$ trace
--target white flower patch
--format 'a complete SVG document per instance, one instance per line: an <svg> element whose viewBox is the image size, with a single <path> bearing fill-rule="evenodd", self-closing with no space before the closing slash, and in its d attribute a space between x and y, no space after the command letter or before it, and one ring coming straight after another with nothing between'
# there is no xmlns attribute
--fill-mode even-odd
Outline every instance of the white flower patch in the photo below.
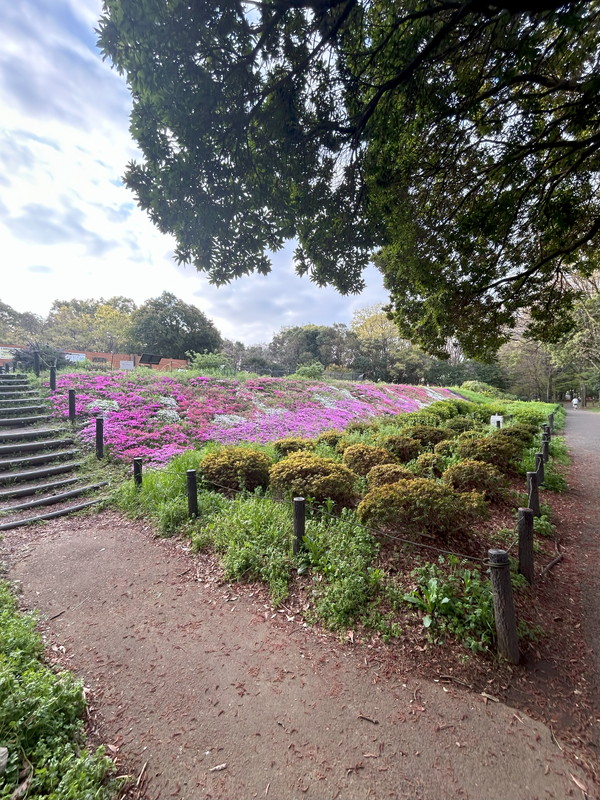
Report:
<svg viewBox="0 0 600 800"><path fill-rule="evenodd" d="M311 398L314 401L319 403L323 406L327 408L332 408L336 406L339 401L330 396L317 393L314 393Z"/></svg>
<svg viewBox="0 0 600 800"><path fill-rule="evenodd" d="M158 401L164 406L170 408L177 408L177 402L174 397L166 396L159 396Z"/></svg>
<svg viewBox="0 0 600 800"><path fill-rule="evenodd" d="M212 422L222 427L232 427L246 422L246 418L242 416L234 414L216 414L213 418Z"/></svg>
<svg viewBox="0 0 600 800"><path fill-rule="evenodd" d="M93 401L87 404L86 408L90 411L103 411L101 412L117 411L119 410L119 406L117 402L113 400L107 399L98 399L100 400Z"/></svg>
<svg viewBox="0 0 600 800"><path fill-rule="evenodd" d="M170 408L158 409L156 416L158 419L164 422L169 423L174 423L179 421L180 417L177 411Z"/></svg>

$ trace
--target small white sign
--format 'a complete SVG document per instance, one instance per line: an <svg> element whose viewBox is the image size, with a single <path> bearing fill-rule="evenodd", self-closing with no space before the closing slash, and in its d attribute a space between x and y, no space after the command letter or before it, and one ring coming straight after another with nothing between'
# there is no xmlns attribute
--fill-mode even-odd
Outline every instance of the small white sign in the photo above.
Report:
<svg viewBox="0 0 600 800"><path fill-rule="evenodd" d="M124 361L120 361L120 369L125 370L133 370L134 368L134 362L130 360L122 360Z"/></svg>
<svg viewBox="0 0 600 800"><path fill-rule="evenodd" d="M504 417L501 415L492 415L490 418L490 423L493 427L498 428L502 428L503 426Z"/></svg>
<svg viewBox="0 0 600 800"><path fill-rule="evenodd" d="M14 354L14 353L13 349L5 346L0 346L0 359L12 359Z"/></svg>
<svg viewBox="0 0 600 800"><path fill-rule="evenodd" d="M85 361L86 359L85 353L65 353L65 360L72 362L78 362Z"/></svg>

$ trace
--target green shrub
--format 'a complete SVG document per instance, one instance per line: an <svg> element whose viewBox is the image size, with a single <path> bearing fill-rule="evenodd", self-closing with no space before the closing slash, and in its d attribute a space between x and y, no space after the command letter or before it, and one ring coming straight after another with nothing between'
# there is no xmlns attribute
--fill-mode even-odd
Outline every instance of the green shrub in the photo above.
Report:
<svg viewBox="0 0 600 800"><path fill-rule="evenodd" d="M421 449L421 445L419 441L413 438L406 436L393 434L382 437L378 440L381 446L394 455L399 462L405 463L415 458L419 453Z"/></svg>
<svg viewBox="0 0 600 800"><path fill-rule="evenodd" d="M458 412L456 407L450 400L444 400L442 401L435 401L427 407L427 412L436 416L441 420L445 421L457 416Z"/></svg>
<svg viewBox="0 0 600 800"><path fill-rule="evenodd" d="M272 443L272 444L278 456L286 456L293 452L304 450L311 450L315 448L315 441L310 439L295 437L289 437L277 440Z"/></svg>
<svg viewBox="0 0 600 800"><path fill-rule="evenodd" d="M330 499L341 506L352 504L355 494L355 488L358 476L345 466L331 459L304 452L291 454L270 468L270 488L278 495L288 497L297 496L310 497L320 502Z"/></svg>
<svg viewBox="0 0 600 800"><path fill-rule="evenodd" d="M214 514L203 529L201 536L201 546L205 545L207 539L211 541L217 551L222 554L225 574L228 579L245 580L262 580L268 584L272 602L277 606L287 595L291 561L291 539L293 531L293 517L291 505L274 502L265 497L253 496L238 496L230 502L226 513ZM199 549L198 544L193 538L195 548Z"/></svg>
<svg viewBox="0 0 600 800"><path fill-rule="evenodd" d="M349 423L345 429L346 433L363 433L367 432L371 430L373 426L373 422L369 421L362 420L358 420Z"/></svg>
<svg viewBox="0 0 600 800"><path fill-rule="evenodd" d="M317 444L324 444L330 447L335 448L339 442L344 436L343 432L338 430L327 430L324 431L316 437L315 442Z"/></svg>
<svg viewBox="0 0 600 800"><path fill-rule="evenodd" d="M368 606L381 587L383 574L372 566L380 547L374 536L356 521L355 515L348 510L343 510L339 519L311 519L307 521L305 544L311 568L322 576L322 580L315 583L314 596L316 614L326 626L333 629L343 629L351 625L367 611Z"/></svg>
<svg viewBox="0 0 600 800"><path fill-rule="evenodd" d="M316 380L322 379L324 371L324 366L321 362L315 361L314 363L299 366L293 376L289 377L298 378L302 378Z"/></svg>
<svg viewBox="0 0 600 800"><path fill-rule="evenodd" d="M428 447L432 447L442 441L452 438L452 432L444 428L436 427L429 425L417 425L406 429L407 434L421 443L421 445Z"/></svg>
<svg viewBox="0 0 600 800"><path fill-rule="evenodd" d="M434 453L422 453L415 461L412 468L415 474L420 477L427 478L440 478L445 468L445 460L441 455Z"/></svg>
<svg viewBox="0 0 600 800"><path fill-rule="evenodd" d="M105 757L103 747L92 753L83 750L85 701L81 684L65 671L57 673L40 661L43 653L43 643L35 628L35 617L21 614L7 584L0 585L0 745L8 749L8 761L0 779L0 796L7 799L21 797L109 800L117 796L117 791L122 784L107 777L113 772L112 763ZM30 780L25 793L17 787L26 779Z"/></svg>
<svg viewBox="0 0 600 800"><path fill-rule="evenodd" d="M396 458L388 450L371 445L358 443L349 446L344 450L342 461L344 465L357 474L364 477L374 466L383 464L396 463Z"/></svg>
<svg viewBox="0 0 600 800"><path fill-rule="evenodd" d="M367 476L367 484L369 489L398 482L400 480L408 480L415 479L416 475L409 469L398 464L382 464L374 467L370 470Z"/></svg>
<svg viewBox="0 0 600 800"><path fill-rule="evenodd" d="M204 479L211 487L219 491L254 490L259 487L267 487L269 480L269 469L271 461L265 452L237 446L224 446L218 450L205 456L201 463L201 472Z"/></svg>
<svg viewBox="0 0 600 800"><path fill-rule="evenodd" d="M458 433L474 429L479 426L477 421L469 417L463 416L458 416L449 420L445 424L446 429Z"/></svg>
<svg viewBox="0 0 600 800"><path fill-rule="evenodd" d="M497 430L494 435L511 439L519 443L524 447L527 447L531 445L535 436L539 431L535 426L521 423L518 423Z"/></svg>
<svg viewBox="0 0 600 800"><path fill-rule="evenodd" d="M462 439L458 442L457 451L459 458L480 461L494 465L503 473L514 472L522 449L519 443L512 441L506 437L493 435L474 439Z"/></svg>
<svg viewBox="0 0 600 800"><path fill-rule="evenodd" d="M474 493L457 494L447 485L423 478L417 478L371 489L367 494L357 508L357 515L360 521L372 527L383 528L394 528L415 535L427 535L445 537L452 532L463 527L485 513L485 504L481 495Z"/></svg>
<svg viewBox="0 0 600 800"><path fill-rule="evenodd" d="M507 482L503 475L491 464L476 460L468 459L453 464L443 473L442 480L456 491L461 492L475 491L483 494L486 499L493 500L500 498L505 492L507 487Z"/></svg>
<svg viewBox="0 0 600 800"><path fill-rule="evenodd" d="M568 485L564 476L552 461L550 461L544 465L544 477L543 488L547 490L560 493L568 491Z"/></svg>
<svg viewBox="0 0 600 800"><path fill-rule="evenodd" d="M437 642L445 633L449 633L462 642L471 650L482 651L489 649L495 638L495 626L491 586L489 580L476 570L466 568L466 562L461 562L455 557L448 557L449 570L442 555L437 563L430 563L416 569L411 574L416 583L411 592L404 594L404 600L421 611L423 624L428 631L429 638Z"/></svg>
<svg viewBox="0 0 600 800"><path fill-rule="evenodd" d="M452 457L454 453L456 448L456 444L455 440L446 440L438 443L434 448L434 452L436 455L446 459Z"/></svg>

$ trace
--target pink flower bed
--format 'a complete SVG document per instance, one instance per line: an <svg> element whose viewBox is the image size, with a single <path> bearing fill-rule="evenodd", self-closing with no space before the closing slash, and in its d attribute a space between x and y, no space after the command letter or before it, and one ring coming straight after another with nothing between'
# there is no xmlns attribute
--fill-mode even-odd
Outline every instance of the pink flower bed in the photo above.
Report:
<svg viewBox="0 0 600 800"><path fill-rule="evenodd" d="M265 443L287 436L313 437L327 429L344 429L351 421L384 415L393 415L417 410L435 401L455 397L449 389L387 384L346 384L342 387L317 382L272 378L263 378L242 382L231 379L159 376L143 373L114 372L106 374L74 373L57 377L57 390L51 397L54 417L68 417L68 388L76 391L76 414L84 422L82 436L93 442L95 427L93 416L101 412L105 418L105 447L112 456L128 461L137 456L154 464L164 464L177 454L211 440L226 443L248 441Z"/></svg>

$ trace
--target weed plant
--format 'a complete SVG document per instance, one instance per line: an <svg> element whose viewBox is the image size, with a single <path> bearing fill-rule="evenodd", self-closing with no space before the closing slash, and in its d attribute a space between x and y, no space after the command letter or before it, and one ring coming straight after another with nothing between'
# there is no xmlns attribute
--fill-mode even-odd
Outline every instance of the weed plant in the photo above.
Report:
<svg viewBox="0 0 600 800"><path fill-rule="evenodd" d="M0 582L0 746L8 749L8 763L0 778L0 798L47 798L51 800L112 800L122 784L112 779L113 766L101 747L92 753L83 748L84 732L82 719L85 703L81 684L66 672L56 673L42 662L43 644L35 628L35 616L19 613L15 599L6 583Z"/></svg>

